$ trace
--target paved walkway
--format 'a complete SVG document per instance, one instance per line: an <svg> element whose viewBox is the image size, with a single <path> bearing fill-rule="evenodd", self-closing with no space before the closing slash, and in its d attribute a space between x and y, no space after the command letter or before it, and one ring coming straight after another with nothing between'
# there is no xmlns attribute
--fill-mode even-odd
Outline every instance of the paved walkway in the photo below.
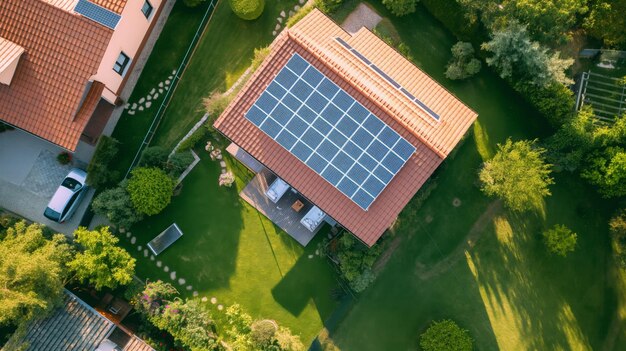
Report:
<svg viewBox="0 0 626 351"><path fill-rule="evenodd" d="M371 30L382 20L382 17L367 5L361 2L357 7L344 21L341 27L349 33L354 34L363 27L365 27Z"/></svg>

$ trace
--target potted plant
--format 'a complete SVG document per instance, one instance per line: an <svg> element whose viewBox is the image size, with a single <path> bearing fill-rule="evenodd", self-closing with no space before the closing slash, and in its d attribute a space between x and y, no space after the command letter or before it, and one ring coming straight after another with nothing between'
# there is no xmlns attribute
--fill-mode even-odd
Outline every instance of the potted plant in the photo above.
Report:
<svg viewBox="0 0 626 351"><path fill-rule="evenodd" d="M69 164L72 160L72 156L69 152L63 151L65 152L61 152L57 157L58 162L63 165Z"/></svg>

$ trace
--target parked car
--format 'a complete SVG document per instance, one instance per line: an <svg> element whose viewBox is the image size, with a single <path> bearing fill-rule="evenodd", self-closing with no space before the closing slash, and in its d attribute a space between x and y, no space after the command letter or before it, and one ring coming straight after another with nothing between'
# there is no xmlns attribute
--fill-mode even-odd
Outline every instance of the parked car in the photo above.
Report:
<svg viewBox="0 0 626 351"><path fill-rule="evenodd" d="M62 223L71 218L74 213L87 192L87 186L85 182L87 176L86 172L80 169L75 168L70 171L54 194L44 212L44 216L49 219L56 222Z"/></svg>

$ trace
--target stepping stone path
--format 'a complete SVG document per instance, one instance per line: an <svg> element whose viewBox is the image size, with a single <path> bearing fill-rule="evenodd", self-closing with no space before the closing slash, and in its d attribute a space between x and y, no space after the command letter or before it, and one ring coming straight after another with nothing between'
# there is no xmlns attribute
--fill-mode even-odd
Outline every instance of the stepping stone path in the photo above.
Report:
<svg viewBox="0 0 626 351"><path fill-rule="evenodd" d="M170 274L170 278L173 280L177 279L176 278L176 271L172 271Z"/></svg>
<svg viewBox="0 0 626 351"><path fill-rule="evenodd" d="M148 257L149 256L149 252L148 249L144 249L143 251L144 257Z"/></svg>
<svg viewBox="0 0 626 351"><path fill-rule="evenodd" d="M130 244L135 244L136 242L136 237L133 236L130 241L132 243Z"/></svg>
<svg viewBox="0 0 626 351"><path fill-rule="evenodd" d="M217 303L217 299L216 297L212 297L210 301L211 301L212 304L216 304Z"/></svg>
<svg viewBox="0 0 626 351"><path fill-rule="evenodd" d="M187 281L183 278L182 278L178 279L179 286L180 285L184 285L186 282Z"/></svg>
<svg viewBox="0 0 626 351"><path fill-rule="evenodd" d="M155 260L155 256L154 255L150 255L150 260L153 261Z"/></svg>
<svg viewBox="0 0 626 351"><path fill-rule="evenodd" d="M163 268L164 272L169 272L169 268L170 267L166 266Z"/></svg>
<svg viewBox="0 0 626 351"><path fill-rule="evenodd" d="M314 258L314 255L310 254L308 256L309 260L310 259Z"/></svg>
<svg viewBox="0 0 626 351"><path fill-rule="evenodd" d="M137 102L133 103L126 103L124 107L127 111L129 115L135 115L137 111L143 111L151 107L153 102L160 97L161 94L163 94L164 90L168 90L170 85L172 82L176 73L176 70L173 70L171 75L168 76L166 80L159 82L156 86L152 88L146 96L140 98Z"/></svg>
<svg viewBox="0 0 626 351"><path fill-rule="evenodd" d="M137 250L140 251L142 250L142 246L140 244L138 247L137 245Z"/></svg>
<svg viewBox="0 0 626 351"><path fill-rule="evenodd" d="M200 294L196 291L195 291L191 294L195 297L196 297Z"/></svg>
<svg viewBox="0 0 626 351"><path fill-rule="evenodd" d="M133 235L132 234L131 232L127 232L126 235L127 238L129 238Z"/></svg>
<svg viewBox="0 0 626 351"><path fill-rule="evenodd" d="M188 285L187 287L186 285L186 290L190 291L194 288L190 285Z"/></svg>
<svg viewBox="0 0 626 351"><path fill-rule="evenodd" d="M299 4L301 5L306 4L304 3L308 0L299 0Z"/></svg>
<svg viewBox="0 0 626 351"><path fill-rule="evenodd" d="M203 302L207 302L208 300L206 296L204 297L202 297L201 300Z"/></svg>
<svg viewBox="0 0 626 351"><path fill-rule="evenodd" d="M223 308L223 304L222 306L221 304L217 306L217 308L219 311L223 310L224 306Z"/></svg>
<svg viewBox="0 0 626 351"><path fill-rule="evenodd" d="M161 268L160 267L162 266L162 262L161 261L157 261L156 263L157 267Z"/></svg>

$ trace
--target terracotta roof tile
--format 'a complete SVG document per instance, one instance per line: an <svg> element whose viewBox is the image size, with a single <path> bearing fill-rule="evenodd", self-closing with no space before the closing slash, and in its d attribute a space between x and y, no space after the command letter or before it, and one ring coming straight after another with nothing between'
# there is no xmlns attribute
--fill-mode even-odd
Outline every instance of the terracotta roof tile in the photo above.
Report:
<svg viewBox="0 0 626 351"><path fill-rule="evenodd" d="M121 14L127 2L127 0L88 0L93 3L103 7L112 11L118 14Z"/></svg>
<svg viewBox="0 0 626 351"><path fill-rule="evenodd" d="M352 37L319 11L315 10L293 27L281 33L274 41L269 55L215 123L215 127L236 144L249 153L368 245L372 246L397 217L399 213L454 147L476 118L476 114L424 73L368 31L361 30ZM359 206L247 120L244 114L294 53L299 54L416 147L416 152L365 212ZM435 121L378 74L335 41L336 36L344 39L442 117L440 121Z"/></svg>
<svg viewBox="0 0 626 351"><path fill-rule="evenodd" d="M93 90L80 106L89 80L96 72L112 35L112 31L86 18L72 14L40 0L1 0L0 5L0 36L25 48L10 86L0 85L0 119L32 133L70 150L74 150L81 134L98 101ZM98 88L99 84L93 84L92 89Z"/></svg>

